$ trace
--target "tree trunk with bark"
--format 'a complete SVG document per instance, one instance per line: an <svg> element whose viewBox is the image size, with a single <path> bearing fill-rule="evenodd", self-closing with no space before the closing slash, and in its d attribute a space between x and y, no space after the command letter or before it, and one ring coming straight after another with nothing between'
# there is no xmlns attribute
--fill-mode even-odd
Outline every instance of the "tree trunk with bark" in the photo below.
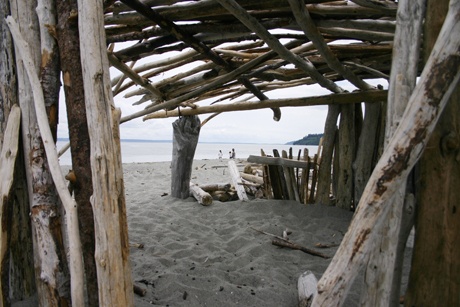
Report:
<svg viewBox="0 0 460 307"><path fill-rule="evenodd" d="M420 160L417 171L419 179L416 186L417 196L416 231L413 257L408 289L405 301L405 306L435 306L441 304L445 306L460 306L460 246L458 242L458 235L460 231L460 222L458 206L460 202L460 195L457 190L460 185L460 134L459 130L460 116L460 91L458 85L452 95L427 145L427 149ZM433 1L429 0L425 25L424 45L425 59L430 52L437 38L448 8L448 1ZM456 18L458 23L460 6L458 1L452 1L448 10L456 10ZM456 66L450 66L445 69L459 70L458 61Z"/></svg>
<svg viewBox="0 0 460 307"><path fill-rule="evenodd" d="M78 22L79 28L81 57L88 124L90 135L92 179L93 185L93 194L91 198L95 222L96 249L95 253L99 290L99 306L133 306L133 286L129 256L128 230L126 216L126 209L119 139L119 129L120 111L114 105L110 86L109 65L107 56L104 25L100 22L103 15L102 1L78 0Z"/></svg>
<svg viewBox="0 0 460 307"><path fill-rule="evenodd" d="M77 178L72 184L74 196L78 206L78 215L80 227L80 233L85 269L85 277L88 300L88 306L98 306L98 290L96 265L94 257L95 251L94 217L90 199L93 191L91 174L90 153L90 143L85 105L83 80L80 56L80 48L77 17L71 17L77 10L77 0L66 1L62 0L57 0L57 14L58 20L57 33L57 39L59 46L61 64L69 130L70 148L72 159L72 169Z"/></svg>

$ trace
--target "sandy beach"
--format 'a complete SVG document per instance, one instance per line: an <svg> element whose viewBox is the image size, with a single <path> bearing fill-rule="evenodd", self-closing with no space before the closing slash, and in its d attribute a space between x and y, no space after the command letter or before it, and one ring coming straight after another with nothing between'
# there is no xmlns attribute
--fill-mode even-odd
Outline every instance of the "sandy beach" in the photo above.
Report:
<svg viewBox="0 0 460 307"><path fill-rule="evenodd" d="M257 229L280 236L287 227L291 231L290 240L330 256L334 255L337 247L317 249L314 244L340 244L352 217L352 212L332 207L312 205L303 205L294 201L255 199L248 202L237 201L225 202L214 201L211 206L202 206L193 197L183 200L170 197L170 162L160 163L124 164L124 171L130 243L143 243L143 248L130 247L134 283L148 291L144 297L135 294L136 306L297 306L297 280L301 273L310 269L319 279L331 260L287 248L282 248L271 244L272 238L253 229ZM227 160L202 160L194 161L192 181L198 184L223 183L230 182L230 177L226 168ZM362 278L358 278L344 306L354 306L358 304Z"/></svg>

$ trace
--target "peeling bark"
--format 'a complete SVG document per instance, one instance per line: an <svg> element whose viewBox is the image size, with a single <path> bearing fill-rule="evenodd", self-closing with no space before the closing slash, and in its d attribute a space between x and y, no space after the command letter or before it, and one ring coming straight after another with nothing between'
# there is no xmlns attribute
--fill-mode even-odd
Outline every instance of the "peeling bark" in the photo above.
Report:
<svg viewBox="0 0 460 307"><path fill-rule="evenodd" d="M71 0L67 1L57 0L58 19L57 34L60 54L69 129L70 147L72 159L72 169L76 176L76 180L73 184L73 191L78 207L78 214L85 269L86 291L88 298L88 306L98 306L98 290L96 264L94 259L95 251L94 220L93 211L90 200L93 191L92 184L90 158L90 142L86 114L82 71L80 59L79 39L77 17L69 18L77 9L77 0Z"/></svg>

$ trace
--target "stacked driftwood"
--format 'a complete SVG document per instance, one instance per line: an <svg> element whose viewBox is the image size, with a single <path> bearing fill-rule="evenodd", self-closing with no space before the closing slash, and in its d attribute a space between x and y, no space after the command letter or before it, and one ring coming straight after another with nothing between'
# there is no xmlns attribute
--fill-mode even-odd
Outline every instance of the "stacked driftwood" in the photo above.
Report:
<svg viewBox="0 0 460 307"><path fill-rule="evenodd" d="M263 177L262 176L262 170L253 169L249 164L236 164L235 160L229 160L228 165L228 169L231 176L231 182L227 183L220 183L202 184L190 183L190 194L201 204L206 206L211 205L213 200L224 202L237 200L248 201L249 199L248 195L257 198L262 198L265 194ZM238 169L242 167L244 169L243 173Z"/></svg>
<svg viewBox="0 0 460 307"><path fill-rule="evenodd" d="M261 150L261 156L250 156L247 161L262 164L263 174L264 193L267 198L290 200L294 200L306 204L315 202L315 189L317 180L318 162L318 153L311 157L309 156L308 149L300 150L295 160L291 147L288 152L283 150L280 157L279 151L276 149L273 150L273 156L267 156L263 150Z"/></svg>
<svg viewBox="0 0 460 307"><path fill-rule="evenodd" d="M231 183L224 183L202 184L190 183L190 193L201 205L211 205L213 200L218 200L223 202L235 200L239 199L245 201L249 200L248 195L254 198L293 200L306 204L315 202L315 189L317 181L318 163L318 154L310 157L306 148L299 151L296 160L293 156L292 147L288 152L282 149L281 157L277 149L273 149L273 156L267 156L263 150L261 150L261 156L249 156L247 160L248 163L237 165L234 160L229 160L228 165L229 172L232 179Z"/></svg>

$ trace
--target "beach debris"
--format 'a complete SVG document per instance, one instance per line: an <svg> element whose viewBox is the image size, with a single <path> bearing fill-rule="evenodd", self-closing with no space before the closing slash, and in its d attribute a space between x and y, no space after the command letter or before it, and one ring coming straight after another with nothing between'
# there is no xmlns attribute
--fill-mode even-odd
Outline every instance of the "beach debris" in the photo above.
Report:
<svg viewBox="0 0 460 307"><path fill-rule="evenodd" d="M341 244L336 243L326 244L321 243L317 243L316 242L315 247L320 248L327 248L336 247L340 245Z"/></svg>
<svg viewBox="0 0 460 307"><path fill-rule="evenodd" d="M169 194L165 192L160 195L162 197L169 195Z"/></svg>
<svg viewBox="0 0 460 307"><path fill-rule="evenodd" d="M234 186L238 196L240 200L245 201L249 201L248 197L244 188L241 184L242 183L242 179L240 175L240 173L234 160L229 160L228 163L228 167L232 180Z"/></svg>
<svg viewBox="0 0 460 307"><path fill-rule="evenodd" d="M140 296L145 296L147 292L147 290L146 289L139 286L135 284L133 284L133 289L134 293Z"/></svg>
<svg viewBox="0 0 460 307"><path fill-rule="evenodd" d="M213 200L212 196L199 187L198 185L191 182L190 183L190 194L201 204L205 206L208 206L212 204Z"/></svg>
<svg viewBox="0 0 460 307"><path fill-rule="evenodd" d="M308 248L296 243L292 242L288 240L281 240L277 238L272 239L272 244L277 246L286 247L302 251L311 255L317 256L325 259L329 259L330 257L314 250Z"/></svg>
<svg viewBox="0 0 460 307"><path fill-rule="evenodd" d="M283 237L285 240L289 240L289 237L288 236L293 233L292 232L291 230L290 232L290 230L286 228L283 232Z"/></svg>
<svg viewBox="0 0 460 307"><path fill-rule="evenodd" d="M317 293L317 287L318 281L315 276L311 271L308 270L301 274L298 280L298 301L299 299L298 307L310 307L312 303L313 299Z"/></svg>
<svg viewBox="0 0 460 307"><path fill-rule="evenodd" d="M144 244L142 243L129 243L129 246L132 247L140 249L143 249L144 248Z"/></svg>
<svg viewBox="0 0 460 307"><path fill-rule="evenodd" d="M275 245L283 247L287 247L293 249L300 250L311 255L320 257L325 259L329 259L330 257L314 250L308 248L299 244L283 238L283 237L266 232L252 227L249 227L252 229L263 234L268 235L274 237L273 241L272 239L272 244Z"/></svg>

